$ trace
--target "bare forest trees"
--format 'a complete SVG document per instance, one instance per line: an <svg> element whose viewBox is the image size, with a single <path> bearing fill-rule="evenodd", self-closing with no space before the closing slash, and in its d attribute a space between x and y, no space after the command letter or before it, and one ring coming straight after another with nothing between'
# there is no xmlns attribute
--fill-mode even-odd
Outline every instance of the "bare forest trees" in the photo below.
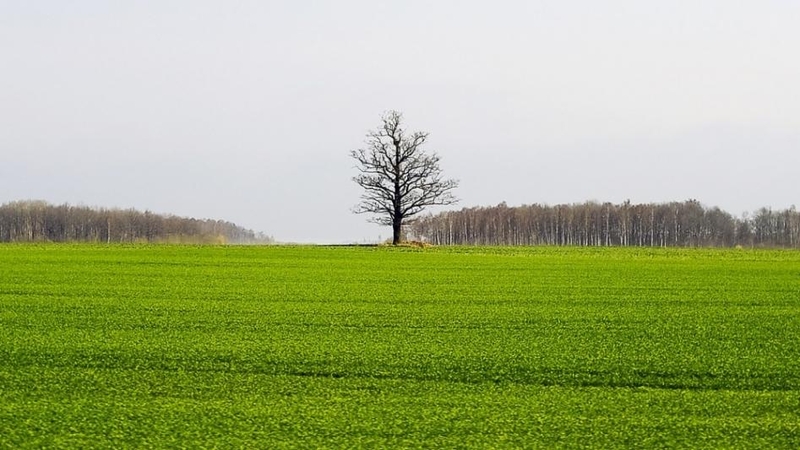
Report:
<svg viewBox="0 0 800 450"><path fill-rule="evenodd" d="M51 205L42 201L18 201L0 205L0 242L92 242L115 243L151 242L220 243L268 243L273 240L268 236L245 229L229 222L210 220L202 220L155 214L149 211L141 212L135 210L99 209L66 205Z"/></svg>
<svg viewBox="0 0 800 450"><path fill-rule="evenodd" d="M587 202L582 204L548 206L539 204L510 207L503 203L493 207L468 208L422 217L415 221L411 230L416 237L441 245L537 245L604 246L705 247L727 247L738 246L800 248L800 213L794 207L781 211L762 208L751 216L737 218L717 207L707 208L695 200L659 204L632 204L628 201L621 204Z"/></svg>
<svg viewBox="0 0 800 450"><path fill-rule="evenodd" d="M449 205L458 202L451 192L459 185L456 180L444 179L439 165L439 157L435 153L427 154L421 149L429 134L425 132L407 132L402 126L402 114L396 111L389 111L383 115L381 126L367 134L366 148L351 151L350 156L356 160L359 174L352 179L364 189L360 203L353 211L357 213L369 213L377 216L371 219L376 223L392 226L393 233L392 244L397 245L401 239L402 227L427 207L437 205Z"/></svg>

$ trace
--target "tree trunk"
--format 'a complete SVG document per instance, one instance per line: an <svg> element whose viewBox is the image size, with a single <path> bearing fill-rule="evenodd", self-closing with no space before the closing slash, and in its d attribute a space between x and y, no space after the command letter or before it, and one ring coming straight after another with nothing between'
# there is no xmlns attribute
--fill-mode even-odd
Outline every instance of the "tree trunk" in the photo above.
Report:
<svg viewBox="0 0 800 450"><path fill-rule="evenodd" d="M402 226L401 228L402 223L400 219L394 219L393 224L393 236L392 245L397 245L401 243L401 232Z"/></svg>

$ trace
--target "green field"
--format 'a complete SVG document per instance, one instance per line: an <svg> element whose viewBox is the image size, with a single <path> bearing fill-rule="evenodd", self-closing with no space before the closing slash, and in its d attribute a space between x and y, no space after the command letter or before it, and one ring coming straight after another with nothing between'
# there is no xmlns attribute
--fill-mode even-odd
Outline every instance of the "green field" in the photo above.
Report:
<svg viewBox="0 0 800 450"><path fill-rule="evenodd" d="M606 447L800 448L800 251L665 249L292 247L251 247L0 245L0 447L354 447Z"/></svg>

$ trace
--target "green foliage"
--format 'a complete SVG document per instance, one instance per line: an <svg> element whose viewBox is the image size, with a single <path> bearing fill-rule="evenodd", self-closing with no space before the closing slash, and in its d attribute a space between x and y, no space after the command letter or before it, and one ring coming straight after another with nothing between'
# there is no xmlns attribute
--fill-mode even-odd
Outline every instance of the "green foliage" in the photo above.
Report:
<svg viewBox="0 0 800 450"><path fill-rule="evenodd" d="M0 250L0 447L387 447L575 447L799 447L800 438L800 253L791 251L567 248L259 247L5 245Z"/></svg>

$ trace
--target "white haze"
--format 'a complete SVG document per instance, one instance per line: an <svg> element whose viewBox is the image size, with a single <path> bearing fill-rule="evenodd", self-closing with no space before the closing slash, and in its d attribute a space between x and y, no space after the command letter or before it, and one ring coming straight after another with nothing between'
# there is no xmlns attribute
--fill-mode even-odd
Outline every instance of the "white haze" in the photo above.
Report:
<svg viewBox="0 0 800 450"><path fill-rule="evenodd" d="M273 235L280 241L340 243L374 241L391 233L349 212L360 196L348 151L362 146L364 134L379 123L380 114L387 109L403 110L409 128L431 132L428 149L440 153L445 174L461 180L460 206L597 201L658 202L694 198L737 214L764 206L783 208L800 203L797 175L800 151L800 1L495 1L177 1L0 1L0 200L43 199L51 202L142 209L202 218L220 218Z"/></svg>

